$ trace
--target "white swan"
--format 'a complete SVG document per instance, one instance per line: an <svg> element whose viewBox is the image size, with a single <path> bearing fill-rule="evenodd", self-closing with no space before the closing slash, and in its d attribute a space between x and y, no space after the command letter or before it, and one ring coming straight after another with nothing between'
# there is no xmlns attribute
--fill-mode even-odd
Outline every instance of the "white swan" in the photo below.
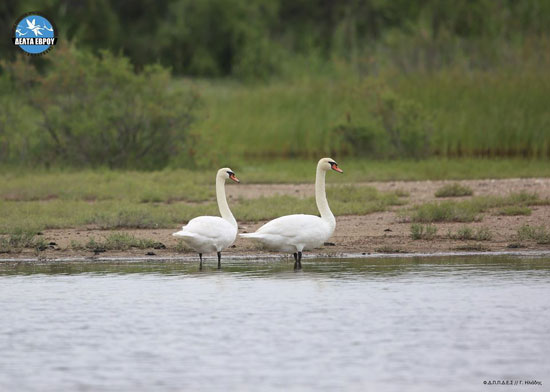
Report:
<svg viewBox="0 0 550 392"><path fill-rule="evenodd" d="M269 222L262 226L255 233L240 234L241 237L250 238L259 242L269 249L293 253L295 260L294 269L301 269L301 265L302 251L315 248L321 246L333 234L336 224L335 218L330 209L326 198L325 187L325 173L331 169L341 173L343 172L332 158L323 158L318 162L316 174L315 191L316 203L321 216L299 214L280 217Z"/></svg>
<svg viewBox="0 0 550 392"><path fill-rule="evenodd" d="M187 225L182 227L182 230L172 234L174 236L181 237L186 244L194 250L199 253L200 263L200 269L202 269L202 253L217 252L218 260L218 269L221 269L221 251L233 244L236 238L238 227L237 223L229 208L226 197L225 190L225 180L230 179L238 183L239 181L232 170L228 168L223 168L218 170L216 177L216 196L221 218L216 216L203 216L197 217L189 221Z"/></svg>

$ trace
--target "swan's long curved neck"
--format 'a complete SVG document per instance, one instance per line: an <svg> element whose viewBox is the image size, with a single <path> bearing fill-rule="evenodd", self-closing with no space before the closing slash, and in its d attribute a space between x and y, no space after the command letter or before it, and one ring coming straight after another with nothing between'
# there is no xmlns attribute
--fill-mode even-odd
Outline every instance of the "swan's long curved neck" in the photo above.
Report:
<svg viewBox="0 0 550 392"><path fill-rule="evenodd" d="M237 223L232 213L229 208L226 197L225 188L225 179L217 176L216 181L216 193L217 201L221 217L233 225L233 226L238 227Z"/></svg>
<svg viewBox="0 0 550 392"><path fill-rule="evenodd" d="M325 185L325 179L326 171L321 169L318 166L316 174L315 191L316 203L322 219L326 221L330 225L334 228L336 224L334 216L330 209L326 196Z"/></svg>

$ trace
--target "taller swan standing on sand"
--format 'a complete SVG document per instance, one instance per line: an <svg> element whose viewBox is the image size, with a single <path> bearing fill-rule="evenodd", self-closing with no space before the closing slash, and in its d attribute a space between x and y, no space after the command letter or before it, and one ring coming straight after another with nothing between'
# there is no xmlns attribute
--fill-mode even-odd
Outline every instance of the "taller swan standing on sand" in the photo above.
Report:
<svg viewBox="0 0 550 392"><path fill-rule="evenodd" d="M316 174L315 191L316 203L321 216L299 214L280 217L269 222L262 226L255 233L240 234L240 236L253 239L261 243L269 249L293 253L295 260L294 269L301 269L302 251L312 249L321 246L333 234L336 224L335 218L330 209L326 198L325 185L325 175L327 171L332 170L342 173L343 171L339 168L337 163L331 158L323 158L318 162Z"/></svg>
<svg viewBox="0 0 550 392"><path fill-rule="evenodd" d="M236 238L238 227L237 223L229 208L226 197L225 190L225 183L226 179L230 179L238 183L239 181L232 170L228 168L222 168L217 172L216 179L216 196L221 218L216 216L203 216L197 217L189 221L187 225L183 226L182 230L172 234L174 236L181 237L186 244L194 250L199 253L200 263L200 269L202 269L202 253L217 252L218 260L218 269L221 269L221 251L226 248L232 245Z"/></svg>

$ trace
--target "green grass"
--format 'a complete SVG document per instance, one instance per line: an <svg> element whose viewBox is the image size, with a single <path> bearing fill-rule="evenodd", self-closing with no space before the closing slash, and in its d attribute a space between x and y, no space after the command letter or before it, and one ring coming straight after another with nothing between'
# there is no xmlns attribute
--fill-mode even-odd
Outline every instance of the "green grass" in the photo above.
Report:
<svg viewBox="0 0 550 392"><path fill-rule="evenodd" d="M444 180L521 178L550 177L550 160L504 159L474 159L470 158L456 159L398 160L373 160L353 158L343 158L332 156L343 170L343 174L331 173L327 174L327 184L336 183L351 183L364 181L421 180ZM248 160L234 163L228 160L224 164L234 169L243 183L313 183L316 163L321 156L307 160L301 159L275 159L267 162L263 161Z"/></svg>
<svg viewBox="0 0 550 392"><path fill-rule="evenodd" d="M98 170L94 171L30 170L5 168L0 175L0 233L12 233L19 229L35 230L89 226L105 229L176 227L197 215L218 215L214 187L215 170L169 169L151 172ZM506 175L514 177L531 176L550 176L550 165L543 161L499 160L437 160L415 161L377 161L350 159L339 162L345 174L327 173L328 200L335 215L366 214L403 204L408 193L398 189L388 193L377 192L373 187L348 185L362 181L413 180L452 178L481 178ZM277 160L267 163L248 163L232 167L243 184L260 183L311 183L311 197L303 199L292 196L277 196L253 199L230 200L231 207L238 221L255 221L292 213L317 213L313 193L316 160ZM414 222L469 221L476 219L479 213L491 208L543 204L548 202L532 194L524 193L502 198L476 197L461 203L449 201L418 207L418 213L408 212ZM241 185L228 183L228 192Z"/></svg>
<svg viewBox="0 0 550 392"><path fill-rule="evenodd" d="M435 194L436 197L456 197L469 196L473 195L473 190L466 186L456 183L450 184L445 185L436 191Z"/></svg>
<svg viewBox="0 0 550 392"><path fill-rule="evenodd" d="M532 209L528 207L524 206L513 206L515 205L511 206L504 207L498 210L497 214L499 215L508 216L518 216L522 215L526 216L531 215L532 211Z"/></svg>
<svg viewBox="0 0 550 392"><path fill-rule="evenodd" d="M434 152L444 156L478 155L485 156L548 156L550 152L550 140L548 129L550 122L550 114L545 103L550 97L550 74L543 67L538 69L508 70L493 70L493 72L475 72L467 73L451 69L429 74L398 78L393 85L404 96L419 102L422 106L433 109L435 132L432 139Z"/></svg>
<svg viewBox="0 0 550 392"><path fill-rule="evenodd" d="M0 167L0 200L14 201L81 200L87 201L118 200L129 200L133 202L173 202L184 201L197 202L215 199L214 185L216 169L168 169L150 172L109 170L78 170L42 169L34 170L10 167ZM469 179L550 177L550 162L543 160L506 159L451 159L403 160L381 161L333 156L344 170L344 174L328 173L327 184L372 181L413 180L454 180ZM252 160L233 162L227 158L217 166L229 166L234 170L243 184L258 183L313 183L318 156L307 160L301 159L277 159L263 162Z"/></svg>
<svg viewBox="0 0 550 392"><path fill-rule="evenodd" d="M478 219L478 214L480 211L468 203L460 203L448 201L438 203L428 203L418 206L410 212L409 218L414 222L430 223L433 222L470 222Z"/></svg>
<svg viewBox="0 0 550 392"><path fill-rule="evenodd" d="M176 202L170 201L150 203L140 202L139 193L133 192L125 198L120 194L116 195L117 199L108 199L92 201L59 198L46 200L0 201L0 213L4 218L0 223L0 233L11 233L21 228L28 230L35 230L89 226L105 229L142 228L175 228L194 217L202 215L219 215L218 209L214 198L200 203L180 201ZM334 185L327 188L327 196L334 215L365 214L385 210L391 206L403 204L402 192L378 192L374 187L366 186ZM274 218L286 214L301 213L318 214L314 197L300 198L294 196L279 195L252 199L230 200L232 211L239 221L255 221ZM75 195L69 189L66 194ZM77 180L72 186L78 186Z"/></svg>
<svg viewBox="0 0 550 392"><path fill-rule="evenodd" d="M411 225L410 229L411 231L411 238L414 240L419 240L421 239L430 240L434 238L437 232L437 226L429 224L428 225L416 224L416 223Z"/></svg>
<svg viewBox="0 0 550 392"><path fill-rule="evenodd" d="M74 241L70 244L72 249L80 250L84 249L98 253L110 250L127 250L132 248L143 249L153 248L158 249L166 247L162 243L147 239L141 239L125 233L112 233L102 240L93 238L88 241L87 243L83 244Z"/></svg>
<svg viewBox="0 0 550 392"><path fill-rule="evenodd" d="M16 253L20 251L25 248L33 248L38 251L46 249L47 245L45 241L41 238L37 238L35 231L31 230L26 230L18 229L13 231L10 235L4 236L0 236L0 253Z"/></svg>
<svg viewBox="0 0 550 392"><path fill-rule="evenodd" d="M494 208L515 206L522 207L533 205L546 205L550 204L550 199L540 199L538 195L533 193L520 192L511 194L507 196L483 196L473 197L472 199L458 202L454 201L432 202L419 205L411 209L401 211L400 214L403 218L408 219L414 222L426 223L437 222L470 222L480 220L481 218L480 214Z"/></svg>
<svg viewBox="0 0 550 392"><path fill-rule="evenodd" d="M341 159L353 153L353 148L342 137L338 130L344 125L358 129L371 127L379 110L377 94L390 91L399 99L417 103L431 120L432 124L429 140L431 156L450 157L484 156L489 157L550 157L550 137L547 131L550 121L550 114L545 103L550 101L550 76L545 67L518 69L495 69L488 72L451 68L425 74L419 71L406 74L380 71L376 77L357 78L347 69L327 75L304 76L289 81L278 80L265 84L242 84L230 81L194 81L205 104L191 132L194 157L201 166L216 167L227 161L242 163L255 159L263 161L279 158L313 158L330 155Z"/></svg>
<svg viewBox="0 0 550 392"><path fill-rule="evenodd" d="M518 228L516 236L519 241L528 240L532 240L539 244L550 244L550 231L546 227L542 226L536 226L524 225Z"/></svg>
<svg viewBox="0 0 550 392"><path fill-rule="evenodd" d="M472 228L467 226L463 226L456 231L456 233L449 233L449 238L453 239L464 240L488 241L492 239L492 234L489 228L485 227L481 227L476 230Z"/></svg>

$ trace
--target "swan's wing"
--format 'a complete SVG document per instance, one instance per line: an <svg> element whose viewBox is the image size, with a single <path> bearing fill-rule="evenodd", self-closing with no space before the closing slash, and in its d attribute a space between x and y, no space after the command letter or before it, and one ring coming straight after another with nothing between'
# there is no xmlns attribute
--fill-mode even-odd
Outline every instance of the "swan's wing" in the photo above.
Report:
<svg viewBox="0 0 550 392"><path fill-rule="evenodd" d="M197 244L212 244L218 247L226 247L232 244L236 238L237 228L222 218L211 216L203 216L192 219L187 225L182 227L182 230L173 234L175 236L191 240Z"/></svg>
<svg viewBox="0 0 550 392"><path fill-rule="evenodd" d="M258 229L255 233L243 234L240 236L254 239L271 238L278 238L282 241L286 240L294 243L299 242L308 242L312 239L326 239L333 233L327 223L318 216L299 214L280 217L268 222Z"/></svg>

